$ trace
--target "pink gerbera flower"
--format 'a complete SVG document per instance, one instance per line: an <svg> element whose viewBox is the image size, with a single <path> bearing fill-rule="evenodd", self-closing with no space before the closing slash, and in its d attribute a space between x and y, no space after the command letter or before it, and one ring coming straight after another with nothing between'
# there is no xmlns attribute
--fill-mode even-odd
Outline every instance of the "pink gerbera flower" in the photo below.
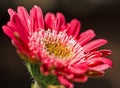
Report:
<svg viewBox="0 0 120 88"><path fill-rule="evenodd" d="M111 68L112 64L111 60L108 59L104 56L110 55L111 51L106 49L102 50L98 50L99 47L107 43L108 42L104 39L98 39L91 41L95 36L95 34L93 30L88 30L84 32L80 33L80 29L81 25L79 21L77 19L73 19L71 22L67 23L66 22L64 17L63 14L59 13L58 12L55 16L53 13L47 13L45 17L43 19L43 15L41 10L38 6L34 6L30 11L30 16L25 9L26 8L19 6L16 13L14 10L10 9L8 11L10 15L10 21L5 25L3 27L4 32L11 38L14 45L16 46L18 53L28 57L30 58L24 58L30 61L39 61L40 65L40 72L47 76L49 74L55 75L58 79L61 84L68 88L73 88L73 84L70 82L86 82L89 76L103 76L104 74L104 70Z"/></svg>

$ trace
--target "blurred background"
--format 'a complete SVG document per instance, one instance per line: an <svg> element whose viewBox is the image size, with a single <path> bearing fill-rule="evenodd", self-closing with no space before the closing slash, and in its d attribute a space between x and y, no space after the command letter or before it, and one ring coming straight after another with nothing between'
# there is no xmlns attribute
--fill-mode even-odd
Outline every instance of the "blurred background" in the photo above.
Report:
<svg viewBox="0 0 120 88"><path fill-rule="evenodd" d="M96 32L97 36L97 38L105 38L110 42L106 45L102 47L111 48L109 49L113 50L113 54L108 58L111 58L113 62L114 65L112 69L108 70L107 71L107 72L103 78L95 79L89 79L88 82L75 84L75 88L120 88L120 0L0 0L0 87L3 88L30 88L30 84L32 79L27 71L26 67L25 67L23 62L18 56L16 53L16 49L11 45L11 41L10 40L7 36L3 34L1 26L4 24L6 24L9 19L9 14L8 16L7 10L8 8L12 8L16 10L18 6L22 5L23 6L29 11L35 4L41 7L45 15L47 12L51 12L55 13L59 11L60 12L61 12L65 15L66 19L68 22L74 18L76 18L80 20L82 24L82 31L84 31L88 29L92 29Z"/></svg>

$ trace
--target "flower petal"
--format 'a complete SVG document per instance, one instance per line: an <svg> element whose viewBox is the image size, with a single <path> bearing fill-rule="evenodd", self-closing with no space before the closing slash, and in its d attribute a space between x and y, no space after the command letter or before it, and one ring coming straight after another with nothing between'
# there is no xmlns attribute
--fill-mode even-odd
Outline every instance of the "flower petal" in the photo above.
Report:
<svg viewBox="0 0 120 88"><path fill-rule="evenodd" d="M102 56L106 56L112 54L112 51L107 49L103 49L105 50L99 50L100 53L102 53Z"/></svg>
<svg viewBox="0 0 120 88"><path fill-rule="evenodd" d="M23 43L26 43L27 45L28 41L28 35L29 35L27 30L25 28L21 22L21 21L17 15L14 15L11 20L10 23L9 21L7 25L12 29L10 30L14 30L14 32L17 32L21 40L25 42Z"/></svg>
<svg viewBox="0 0 120 88"><path fill-rule="evenodd" d="M15 38L13 33L14 33L13 29L12 31L11 28L5 25L3 27L2 25L3 32L9 36L10 38L14 40L14 38Z"/></svg>
<svg viewBox="0 0 120 88"><path fill-rule="evenodd" d="M86 32L81 33L78 41L80 44L82 46L86 44L88 42L93 38L96 36L94 32L95 31L88 29L90 30L84 31Z"/></svg>
<svg viewBox="0 0 120 88"><path fill-rule="evenodd" d="M49 13L46 14L45 19L45 23L46 27L51 29L55 29L56 25L56 18L54 14L49 12Z"/></svg>
<svg viewBox="0 0 120 88"><path fill-rule="evenodd" d="M28 48L26 48L28 47L24 48L25 45L21 44L20 43L16 38L14 30L13 32L12 29L7 26L3 26L2 29L3 27L3 32L7 35L12 39L12 42L14 45L20 52L25 53L25 52L28 53L28 49L27 51Z"/></svg>
<svg viewBox="0 0 120 88"><path fill-rule="evenodd" d="M79 76L73 79L71 79L75 82L85 82L89 79L88 78L87 76L82 76L84 75L81 76L80 74Z"/></svg>
<svg viewBox="0 0 120 88"><path fill-rule="evenodd" d="M101 46L107 43L107 40L103 39L99 39L95 40L83 46L83 48L85 52L86 53Z"/></svg>
<svg viewBox="0 0 120 88"><path fill-rule="evenodd" d="M105 70L109 68L111 68L111 66L107 64L101 64L103 65L99 65L94 67L88 68L91 70L97 71L101 71Z"/></svg>
<svg viewBox="0 0 120 88"><path fill-rule="evenodd" d="M61 13L57 13L55 18L55 15L51 13L47 13L45 17L45 22L47 27L54 30L58 31L62 31L66 29L67 27L67 25L65 23L65 19L63 14Z"/></svg>
<svg viewBox="0 0 120 88"><path fill-rule="evenodd" d="M27 31L31 31L30 25L31 27L30 18L25 8L21 6L20 5L17 9L19 18L20 18L23 24Z"/></svg>
<svg viewBox="0 0 120 88"><path fill-rule="evenodd" d="M83 74L87 71L88 67L87 67L86 63L82 63L78 64L76 63L75 65L74 63L72 67L70 67L70 72L71 72L75 74Z"/></svg>
<svg viewBox="0 0 120 88"><path fill-rule="evenodd" d="M70 23L68 31L69 36L70 35L72 35L76 38L77 38L80 32L80 26L81 26L79 21L77 19L73 19Z"/></svg>
<svg viewBox="0 0 120 88"><path fill-rule="evenodd" d="M63 85L67 87L65 88L74 88L73 84L68 81L62 76L58 76L58 78L59 82Z"/></svg>
<svg viewBox="0 0 120 88"><path fill-rule="evenodd" d="M39 7L35 5L30 11L31 23L31 27L33 31L38 31L39 29L43 29L44 27L44 23L42 11Z"/></svg>
<svg viewBox="0 0 120 88"><path fill-rule="evenodd" d="M102 57L95 57L97 58L92 58L85 61L88 63L89 68L93 70L93 69L97 71L99 71L107 69L112 67L112 61L109 59Z"/></svg>
<svg viewBox="0 0 120 88"><path fill-rule="evenodd" d="M56 19L57 23L56 26L56 30L59 31L60 30L61 31L65 30L66 26L65 25L65 18L63 14L61 13L57 13L57 18Z"/></svg>
<svg viewBox="0 0 120 88"><path fill-rule="evenodd" d="M91 52L86 54L86 58L88 59L98 57L102 57L110 55L112 52L111 50L105 49L104 50L100 50Z"/></svg>
<svg viewBox="0 0 120 88"><path fill-rule="evenodd" d="M8 9L8 12L10 16L10 20L12 17L12 16L18 14L12 9Z"/></svg>

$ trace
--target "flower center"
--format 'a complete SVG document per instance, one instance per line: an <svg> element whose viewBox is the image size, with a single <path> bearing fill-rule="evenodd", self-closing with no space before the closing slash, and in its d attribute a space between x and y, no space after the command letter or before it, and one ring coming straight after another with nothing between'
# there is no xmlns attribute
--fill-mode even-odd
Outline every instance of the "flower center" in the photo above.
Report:
<svg viewBox="0 0 120 88"><path fill-rule="evenodd" d="M49 42L51 43L46 43L45 46L47 50L49 53L49 55L55 55L57 57L66 58L70 57L71 52L70 49L69 49L64 45L59 42Z"/></svg>
<svg viewBox="0 0 120 88"><path fill-rule="evenodd" d="M54 58L58 59L69 60L67 61L74 59L76 62L77 58L79 61L81 57L82 58L84 56L84 52L81 46L74 37L69 35L69 37L66 32L67 31L61 31L57 32L56 30L52 30L48 29L49 30L40 29L40 31L36 32L35 32L30 36L29 40L29 44L31 51L32 49L33 55L39 54L41 57L50 58Z"/></svg>

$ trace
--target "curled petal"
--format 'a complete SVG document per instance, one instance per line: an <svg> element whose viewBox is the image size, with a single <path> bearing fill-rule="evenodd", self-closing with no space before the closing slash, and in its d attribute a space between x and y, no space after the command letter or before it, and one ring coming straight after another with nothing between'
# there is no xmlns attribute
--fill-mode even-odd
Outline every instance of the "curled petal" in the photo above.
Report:
<svg viewBox="0 0 120 88"><path fill-rule="evenodd" d="M73 84L71 83L62 76L58 76L58 79L62 85L63 85L67 88L74 88Z"/></svg>
<svg viewBox="0 0 120 88"><path fill-rule="evenodd" d="M82 75L75 77L73 80L73 81L78 82L85 82L89 79L88 78L87 76L82 76L84 75L80 76Z"/></svg>
<svg viewBox="0 0 120 88"><path fill-rule="evenodd" d="M65 74L65 76L66 78L71 80L72 79L74 78L74 74L68 73L70 74Z"/></svg>

